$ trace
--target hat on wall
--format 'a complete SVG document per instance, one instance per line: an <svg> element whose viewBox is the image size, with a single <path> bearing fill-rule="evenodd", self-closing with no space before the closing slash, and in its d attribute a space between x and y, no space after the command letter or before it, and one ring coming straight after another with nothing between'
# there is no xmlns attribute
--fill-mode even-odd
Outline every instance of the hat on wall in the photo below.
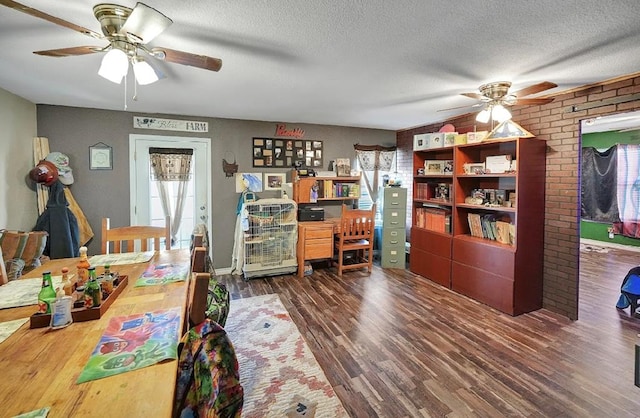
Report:
<svg viewBox="0 0 640 418"><path fill-rule="evenodd" d="M43 184L49 187L59 179L59 173L56 166L52 163L46 160L42 160L30 171L29 175L32 180L37 183Z"/></svg>
<svg viewBox="0 0 640 418"><path fill-rule="evenodd" d="M59 175L59 179L63 185L69 185L73 184L74 180L72 170L69 165L69 157L61 152L50 152L45 159L45 160L50 162L54 164L58 170Z"/></svg>

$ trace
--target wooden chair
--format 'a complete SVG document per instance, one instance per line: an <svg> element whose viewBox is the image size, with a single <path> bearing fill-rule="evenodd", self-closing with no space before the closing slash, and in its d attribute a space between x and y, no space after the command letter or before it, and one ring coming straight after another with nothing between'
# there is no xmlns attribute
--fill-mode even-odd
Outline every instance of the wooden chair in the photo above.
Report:
<svg viewBox="0 0 640 418"><path fill-rule="evenodd" d="M375 224L375 205L372 206L371 210L350 210L343 204L340 224L340 230L334 240L335 252L337 256L337 261L338 275L342 276L343 270L358 269L366 267L371 274L373 258L373 247ZM344 257L346 252L354 252L353 257L349 258Z"/></svg>
<svg viewBox="0 0 640 418"><path fill-rule="evenodd" d="M149 251L149 241L153 239L153 250L157 251L161 250L160 245L160 239L164 237L165 241L164 249L169 250L171 246L170 229L170 217L166 217L165 223L165 227L141 226L131 226L114 228L110 228L110 218L102 218L102 254L129 252L135 251L134 243L139 241L141 246L140 251ZM121 243L126 242L126 250ZM113 244L110 252L109 243Z"/></svg>
<svg viewBox="0 0 640 418"><path fill-rule="evenodd" d="M4 258L3 257L2 249L0 246L0 285L6 284L8 281L8 277L6 271Z"/></svg>
<svg viewBox="0 0 640 418"><path fill-rule="evenodd" d="M190 277L189 288L189 293L187 315L187 320L185 324L184 332L187 332L190 327L200 324L206 319L206 313L207 307L209 282L211 277L209 273L203 273L193 272Z"/></svg>
<svg viewBox="0 0 640 418"><path fill-rule="evenodd" d="M200 246L196 246L191 252L191 272L196 273L203 273L207 272L207 265L206 258L208 250L206 247Z"/></svg>

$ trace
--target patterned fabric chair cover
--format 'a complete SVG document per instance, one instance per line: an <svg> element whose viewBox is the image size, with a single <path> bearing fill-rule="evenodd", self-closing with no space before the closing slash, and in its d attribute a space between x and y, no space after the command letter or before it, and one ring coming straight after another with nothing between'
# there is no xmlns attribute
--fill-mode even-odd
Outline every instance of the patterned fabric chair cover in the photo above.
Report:
<svg viewBox="0 0 640 418"><path fill-rule="evenodd" d="M179 349L179 360L176 393L174 401L174 417L217 417L224 418L241 417L244 395L244 390L240 383L238 363L234 348L224 329L218 324L208 319L192 328L182 337Z"/></svg>

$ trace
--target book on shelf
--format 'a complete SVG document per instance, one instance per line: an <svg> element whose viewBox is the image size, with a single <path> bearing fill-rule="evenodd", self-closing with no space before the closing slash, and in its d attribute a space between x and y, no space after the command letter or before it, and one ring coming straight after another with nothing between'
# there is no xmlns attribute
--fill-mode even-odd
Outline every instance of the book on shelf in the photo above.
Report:
<svg viewBox="0 0 640 418"><path fill-rule="evenodd" d="M450 227L451 223L451 213L449 210L432 207L422 207L416 209L416 218L415 223L417 227L433 231L444 233L450 233L451 231Z"/></svg>
<svg viewBox="0 0 640 418"><path fill-rule="evenodd" d="M499 219L493 214L488 214L482 215L475 213L469 213L467 216L470 229L470 234L475 237L496 241L503 244L515 245L515 225L509 222Z"/></svg>
<svg viewBox="0 0 640 418"><path fill-rule="evenodd" d="M510 244L510 223L502 221L496 221L496 240L503 244Z"/></svg>

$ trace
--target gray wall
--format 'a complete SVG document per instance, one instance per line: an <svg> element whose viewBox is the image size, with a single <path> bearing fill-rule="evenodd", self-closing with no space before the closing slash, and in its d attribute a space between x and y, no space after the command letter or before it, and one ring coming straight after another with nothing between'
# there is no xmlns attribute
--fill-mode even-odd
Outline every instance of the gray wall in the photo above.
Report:
<svg viewBox="0 0 640 418"><path fill-rule="evenodd" d="M26 179L29 172L34 166L33 155L33 139L36 135L36 106L30 102L5 90L0 89L0 143L0 207L0 229L19 230L29 231L34 227L38 215L36 191L27 185Z"/></svg>
<svg viewBox="0 0 640 418"><path fill-rule="evenodd" d="M37 122L38 136L48 137L51 151L59 151L69 155L75 181L71 188L73 194L86 216L94 231L95 237L88 245L90 254L100 253L100 227L102 217L110 217L112 226L129 225L129 135L133 133L155 135L210 137L212 154L212 206L211 213L213 229L212 234L215 268L225 268L231 265L236 208L239 196L235 191L235 179L226 178L222 169L222 158L229 160L234 154L241 172L283 172L283 169L261 169L252 167L252 137L275 137L276 122L247 121L190 116L158 115L45 105L37 105ZM341 157L355 158L353 144L395 145L396 133L392 131L304 124L287 123L287 129L298 128L305 130L304 139L324 141L324 170L329 160ZM165 131L157 131L133 128L133 116L149 116L209 122L208 134ZM113 170L89 170L89 146L102 142L113 147ZM263 192L258 194L261 198L278 197L275 192Z"/></svg>

